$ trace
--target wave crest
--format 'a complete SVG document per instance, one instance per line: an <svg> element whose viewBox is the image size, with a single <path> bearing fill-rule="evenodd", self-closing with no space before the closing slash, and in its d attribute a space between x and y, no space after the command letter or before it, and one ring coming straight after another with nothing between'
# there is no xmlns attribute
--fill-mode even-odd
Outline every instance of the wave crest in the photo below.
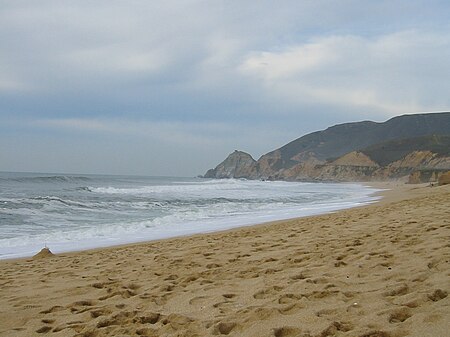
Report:
<svg viewBox="0 0 450 337"><path fill-rule="evenodd" d="M58 175L55 175L53 176L44 176L26 177L12 178L14 177L8 178L1 178L1 180L11 181L15 182L32 183L47 183L76 182L84 182L89 181L92 179L84 176Z"/></svg>

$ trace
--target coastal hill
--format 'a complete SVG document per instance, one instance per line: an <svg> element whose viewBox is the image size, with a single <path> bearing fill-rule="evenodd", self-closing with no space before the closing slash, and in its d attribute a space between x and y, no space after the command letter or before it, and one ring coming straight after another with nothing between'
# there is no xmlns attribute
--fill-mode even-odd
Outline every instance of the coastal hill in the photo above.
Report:
<svg viewBox="0 0 450 337"><path fill-rule="evenodd" d="M234 178L311 181L313 180L326 181L382 180L405 177L418 170L433 170L435 175L450 169L450 112L398 116L382 123L367 121L341 124L330 127L325 130L308 134L262 156L256 161L247 153L240 151L233 152L228 158L213 169L208 170L204 176L206 178Z"/></svg>

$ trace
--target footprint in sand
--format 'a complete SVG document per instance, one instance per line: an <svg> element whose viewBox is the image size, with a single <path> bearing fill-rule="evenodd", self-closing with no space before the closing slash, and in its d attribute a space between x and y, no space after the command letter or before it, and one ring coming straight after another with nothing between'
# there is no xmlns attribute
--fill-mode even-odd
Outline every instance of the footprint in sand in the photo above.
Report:
<svg viewBox="0 0 450 337"><path fill-rule="evenodd" d="M325 329L321 332L320 336L322 337L335 336L339 334L339 332L346 332L350 331L354 328L353 327L351 323L345 322L334 321Z"/></svg>
<svg viewBox="0 0 450 337"><path fill-rule="evenodd" d="M50 308L42 311L39 313L43 314L47 314L59 311L64 310L64 307L60 306L54 306Z"/></svg>
<svg viewBox="0 0 450 337"><path fill-rule="evenodd" d="M186 316L181 315L177 314L171 314L165 318L161 321L163 325L170 325L171 328L175 330L179 330L185 328L185 327L190 325L193 321L192 319Z"/></svg>
<svg viewBox="0 0 450 337"><path fill-rule="evenodd" d="M408 293L409 289L407 284L402 284L398 286L397 286L390 290L386 291L383 295L387 297L396 296L400 296L404 295Z"/></svg>
<svg viewBox="0 0 450 337"><path fill-rule="evenodd" d="M210 297L204 296L197 296L199 297L195 297L189 300L189 304L195 306L200 306L207 302L209 298Z"/></svg>
<svg viewBox="0 0 450 337"><path fill-rule="evenodd" d="M145 314L138 317L133 320L135 323L146 324L155 324L161 319L162 315L160 313L148 312L150 313L145 313Z"/></svg>
<svg viewBox="0 0 450 337"><path fill-rule="evenodd" d="M285 327L277 328L273 330L273 336L276 337L291 337L300 336L301 331L299 328L286 326Z"/></svg>
<svg viewBox="0 0 450 337"><path fill-rule="evenodd" d="M231 333L231 331L238 325L234 322L221 322L217 324L216 324L213 329L213 334L216 335L227 335Z"/></svg>
<svg viewBox="0 0 450 337"><path fill-rule="evenodd" d="M265 299L272 296L272 295L276 294L285 288L278 286L273 286L271 287L257 292L252 296L256 299Z"/></svg>
<svg viewBox="0 0 450 337"><path fill-rule="evenodd" d="M94 302L90 300L81 300L83 301L79 301L75 302L68 306L68 307L73 314L83 313L84 312L91 310L90 306L91 307L95 305L95 302Z"/></svg>
<svg viewBox="0 0 450 337"><path fill-rule="evenodd" d="M99 321L96 326L98 328L102 328L114 325L123 325L127 323L130 323L134 317L135 317L136 313L135 311L123 311L116 314L111 317L106 318Z"/></svg>
<svg viewBox="0 0 450 337"><path fill-rule="evenodd" d="M279 297L278 302L280 304L289 304L293 303L298 302L299 298L300 300L302 296L301 295L297 295L290 293L286 294L284 294Z"/></svg>
<svg viewBox="0 0 450 337"><path fill-rule="evenodd" d="M102 316L106 316L112 313L111 309L103 308L101 309L97 309L90 311L90 314L92 318L96 318Z"/></svg>
<svg viewBox="0 0 450 337"><path fill-rule="evenodd" d="M40 328L35 331L40 334L43 333L47 333L51 331L52 329L52 327L50 326L44 326Z"/></svg>
<svg viewBox="0 0 450 337"><path fill-rule="evenodd" d="M390 314L388 319L389 323L399 323L403 322L412 316L412 315L409 309L407 308L399 308L401 309L397 309Z"/></svg>
<svg viewBox="0 0 450 337"><path fill-rule="evenodd" d="M448 294L447 292L440 289L438 289L433 292L433 293L428 295L428 297L431 301L436 302L445 298L449 295Z"/></svg>
<svg viewBox="0 0 450 337"><path fill-rule="evenodd" d="M139 336L144 336L148 337L159 336L157 330L149 328L139 328L137 329L136 330L136 334Z"/></svg>
<svg viewBox="0 0 450 337"><path fill-rule="evenodd" d="M283 315L292 315L297 313L300 311L305 309L305 304L301 302L296 302L280 308L277 310Z"/></svg>

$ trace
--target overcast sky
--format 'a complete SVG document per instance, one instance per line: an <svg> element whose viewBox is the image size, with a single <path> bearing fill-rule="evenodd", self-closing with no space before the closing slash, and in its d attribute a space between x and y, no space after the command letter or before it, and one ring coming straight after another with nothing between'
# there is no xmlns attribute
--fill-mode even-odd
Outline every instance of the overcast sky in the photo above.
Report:
<svg viewBox="0 0 450 337"><path fill-rule="evenodd" d="M113 1L38 1L0 0L0 171L15 171L193 176L212 168L236 148L248 152L255 158L307 133L339 123L366 120L382 121L399 114L450 110L450 1L404 1L349 1L248 1L242 0L210 1Z"/></svg>

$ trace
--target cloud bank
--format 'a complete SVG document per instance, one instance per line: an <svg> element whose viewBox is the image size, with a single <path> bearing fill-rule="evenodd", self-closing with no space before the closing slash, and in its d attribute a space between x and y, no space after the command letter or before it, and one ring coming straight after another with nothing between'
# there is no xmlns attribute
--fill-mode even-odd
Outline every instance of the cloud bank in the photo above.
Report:
<svg viewBox="0 0 450 337"><path fill-rule="evenodd" d="M236 148L248 151L256 157L308 132L341 122L366 119L384 120L397 114L449 110L450 43L449 4L438 1L344 1L334 5L327 1L262 1L257 4L245 1L118 2L114 1L79 2L41 1L3 2L0 8L0 140L1 170L147 174L162 175L193 175L201 173ZM53 156L45 152L51 148Z"/></svg>

